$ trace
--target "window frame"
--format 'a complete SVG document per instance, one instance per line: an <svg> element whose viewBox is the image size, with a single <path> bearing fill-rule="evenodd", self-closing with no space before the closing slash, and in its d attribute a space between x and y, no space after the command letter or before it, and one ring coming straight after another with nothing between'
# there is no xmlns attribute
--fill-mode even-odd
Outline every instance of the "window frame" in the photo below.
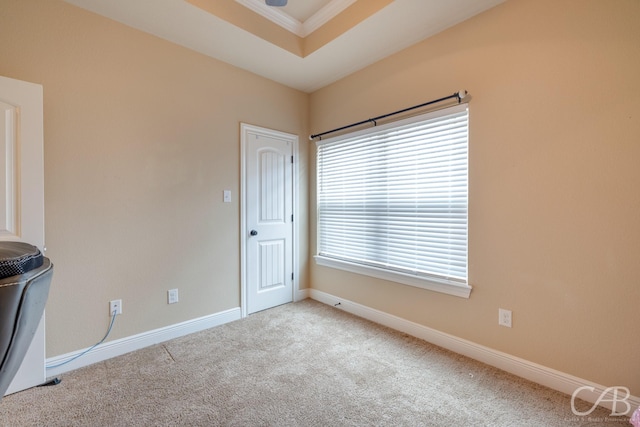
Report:
<svg viewBox="0 0 640 427"><path fill-rule="evenodd" d="M315 261L317 265L333 268L420 288L465 298L469 298L472 288L469 284L468 277L468 238L469 234L468 217L469 196L468 187L469 157L469 113L468 104L465 103L421 114L382 125L315 142L318 148L322 145L338 142L342 140L368 135L426 121L456 114L466 110L467 114L466 167L466 178L467 182L466 193L466 270L467 276L463 282L459 280L452 280L436 275L416 275L390 269L320 255L321 233L319 198L320 194L320 167L316 167L316 220L317 228L316 232L317 238ZM319 150L316 150L316 162L319 162L318 156Z"/></svg>

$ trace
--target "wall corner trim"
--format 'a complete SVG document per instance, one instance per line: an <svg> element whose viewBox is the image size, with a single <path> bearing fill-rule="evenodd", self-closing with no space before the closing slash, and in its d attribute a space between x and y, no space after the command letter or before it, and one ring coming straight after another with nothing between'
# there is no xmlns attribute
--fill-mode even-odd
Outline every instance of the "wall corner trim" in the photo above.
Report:
<svg viewBox="0 0 640 427"><path fill-rule="evenodd" d="M608 387L552 369L518 357L496 350L481 345L410 321L315 289L310 289L310 298L317 301L374 322L423 340L454 352L468 357L571 396L574 391L580 387L586 386L594 388L594 392L587 396L580 395L580 399L596 404L597 397L606 391ZM627 400L633 409L640 406L640 396L630 396ZM613 410L611 401L602 401L601 406Z"/></svg>
<svg viewBox="0 0 640 427"><path fill-rule="evenodd" d="M47 377L51 377L115 357L146 347L217 326L241 319L241 309L235 308L194 319L160 328L135 335L107 342L97 346L81 357L67 364L46 370ZM51 366L59 364L71 359L87 349L83 349L46 359L46 365Z"/></svg>

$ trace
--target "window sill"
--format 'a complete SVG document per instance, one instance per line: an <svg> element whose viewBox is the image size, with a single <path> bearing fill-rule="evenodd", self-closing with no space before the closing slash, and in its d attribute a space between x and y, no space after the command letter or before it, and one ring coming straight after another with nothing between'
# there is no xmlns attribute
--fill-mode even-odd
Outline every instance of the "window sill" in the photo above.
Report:
<svg viewBox="0 0 640 427"><path fill-rule="evenodd" d="M368 266L361 265L324 257L316 255L314 258L317 265L325 266L359 274L403 284L442 293L465 298L469 298L472 288L471 286L448 281L444 280L428 279Z"/></svg>

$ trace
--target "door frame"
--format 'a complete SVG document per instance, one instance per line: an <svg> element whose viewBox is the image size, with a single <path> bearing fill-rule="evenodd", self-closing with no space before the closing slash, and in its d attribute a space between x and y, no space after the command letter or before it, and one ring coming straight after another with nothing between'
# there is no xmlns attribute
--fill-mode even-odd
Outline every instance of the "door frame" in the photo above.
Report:
<svg viewBox="0 0 640 427"><path fill-rule="evenodd" d="M294 159L292 167L292 206L294 218L292 226L292 265L294 277L292 285L292 301L297 301L296 297L299 289L299 261L300 245L299 241L300 233L299 227L302 222L299 218L299 213L304 211L299 207L299 185L297 177L299 176L299 137L296 135L241 122L240 127L241 165L240 226L241 269L240 276L241 318L248 316L247 299L248 286L247 277L247 237L248 233L247 224L247 208L248 204L246 199L247 191L247 145L249 141L248 134L251 133L290 141L292 146L292 154Z"/></svg>

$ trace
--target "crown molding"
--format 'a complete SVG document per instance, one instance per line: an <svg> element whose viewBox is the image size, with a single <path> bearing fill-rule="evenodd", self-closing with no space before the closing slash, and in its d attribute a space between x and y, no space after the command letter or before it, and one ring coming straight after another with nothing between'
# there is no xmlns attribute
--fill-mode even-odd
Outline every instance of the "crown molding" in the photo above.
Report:
<svg viewBox="0 0 640 427"><path fill-rule="evenodd" d="M303 37L305 37L312 33L316 30L321 27L340 13L357 1L358 0L333 0L306 20L302 25L302 29Z"/></svg>
<svg viewBox="0 0 640 427"><path fill-rule="evenodd" d="M303 24L299 21L275 7L267 6L265 2L261 0L234 0L249 9L255 12L274 23L300 37L303 37Z"/></svg>
<svg viewBox="0 0 640 427"><path fill-rule="evenodd" d="M358 0L332 0L303 23L287 14L280 9L275 7L267 6L263 0L234 0L238 3L278 25L299 37L305 37L312 33L332 19L337 15Z"/></svg>

